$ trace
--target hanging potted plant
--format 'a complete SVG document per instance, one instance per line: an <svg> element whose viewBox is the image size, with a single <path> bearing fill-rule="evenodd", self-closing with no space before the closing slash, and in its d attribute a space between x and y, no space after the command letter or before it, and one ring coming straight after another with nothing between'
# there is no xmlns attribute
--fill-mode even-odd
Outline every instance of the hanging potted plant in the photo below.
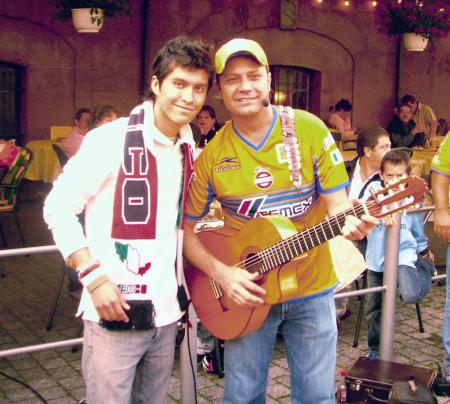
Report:
<svg viewBox="0 0 450 404"><path fill-rule="evenodd" d="M417 51L423 51L427 45L428 41L433 39L446 37L450 31L450 6L448 0L386 0L378 3L374 15L375 22L378 27L380 32L391 36L402 35L404 44L408 50Z"/></svg>
<svg viewBox="0 0 450 404"><path fill-rule="evenodd" d="M103 25L105 17L114 17L120 15L131 15L131 7L130 0L49 0L49 3L55 8L54 18L60 21L65 21L72 19L74 26L78 32L87 33L99 32Z"/></svg>

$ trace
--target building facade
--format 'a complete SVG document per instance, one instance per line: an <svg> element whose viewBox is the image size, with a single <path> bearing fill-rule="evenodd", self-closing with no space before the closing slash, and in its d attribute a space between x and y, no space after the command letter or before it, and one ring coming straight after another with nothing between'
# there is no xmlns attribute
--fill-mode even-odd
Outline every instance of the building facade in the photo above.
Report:
<svg viewBox="0 0 450 404"><path fill-rule="evenodd" d="M81 107L92 107L97 104L113 104L125 115L142 99L151 74L151 66L155 53L166 40L176 35L185 34L201 38L217 46L229 39L240 36L255 39L265 48L272 68L274 101L299 105L310 110L323 118L327 118L329 106L346 97L353 105L353 122L355 126L376 125L385 126L390 119L398 96L408 92L433 107L438 117L450 118L449 102L450 92L450 39L439 39L423 52L398 51L397 39L378 33L372 19L373 7L370 1L351 1L347 8L338 0L311 1L303 0L131 0L133 15L105 19L104 26L99 34L78 34L70 22L54 21L53 11L46 1L20 0L0 1L0 116L6 117L0 124L0 135L16 134L20 143L49 137L50 125L72 125L74 111ZM207 101L216 108L220 122L226 120L227 115L214 89Z"/></svg>

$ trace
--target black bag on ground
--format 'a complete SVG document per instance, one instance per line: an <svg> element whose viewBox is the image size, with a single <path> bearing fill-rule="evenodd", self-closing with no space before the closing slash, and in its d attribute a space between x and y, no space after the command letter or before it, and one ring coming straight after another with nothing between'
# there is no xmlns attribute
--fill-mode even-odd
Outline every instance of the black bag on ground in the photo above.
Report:
<svg viewBox="0 0 450 404"><path fill-rule="evenodd" d="M391 392L388 400L388 404L436 404L437 401L433 394L431 390L421 383L415 385L414 381L401 381L393 383Z"/></svg>
<svg viewBox="0 0 450 404"><path fill-rule="evenodd" d="M346 377L347 393L347 402L352 403L386 403L388 399L394 383L398 382L407 381L410 376L413 376L417 383L431 388L437 375L435 370L422 367L381 360L371 360L364 357L359 357L356 361Z"/></svg>

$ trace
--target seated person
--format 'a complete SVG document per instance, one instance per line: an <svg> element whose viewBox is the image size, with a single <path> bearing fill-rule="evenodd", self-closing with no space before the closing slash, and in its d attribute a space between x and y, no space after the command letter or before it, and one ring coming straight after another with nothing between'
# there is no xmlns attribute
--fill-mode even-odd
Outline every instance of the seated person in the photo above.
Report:
<svg viewBox="0 0 450 404"><path fill-rule="evenodd" d="M433 254L428 250L428 241L424 233L423 213L401 214L401 223L398 268L398 287L402 304L415 304L426 296L431 287L431 278L435 273ZM383 278L385 259L385 240L386 226L394 225L392 217L384 217L367 237L366 263L368 270L368 288L383 286ZM380 174L372 179L371 188L376 190L392 184L407 177L412 170L408 151L393 149L385 154L381 162ZM368 294L366 317L368 324L368 343L370 350L367 357L371 359L378 359L379 353L380 327L382 300L382 292ZM366 199L371 195L368 189L362 199Z"/></svg>
<svg viewBox="0 0 450 404"><path fill-rule="evenodd" d="M19 154L19 147L15 146L14 142L2 140L0 138L0 165L5 166L6 166L8 170L15 162Z"/></svg>
<svg viewBox="0 0 450 404"><path fill-rule="evenodd" d="M74 120L75 125L69 135L64 141L61 147L66 154L71 157L77 152L83 140L85 135L88 131L88 124L90 117L90 110L86 108L81 108L75 113Z"/></svg>
<svg viewBox="0 0 450 404"><path fill-rule="evenodd" d="M348 195L350 200L357 200L364 194L373 177L378 175L382 158L390 150L391 146L389 135L383 127L364 127L359 130L358 137L356 143L357 156L352 160L345 162L346 171L349 177L350 183L348 187ZM336 307L336 313L338 328L340 327L341 321L348 317L351 312L348 307L348 298L335 299ZM367 239L365 238L357 242L360 253L364 256L366 251ZM351 289L350 285L343 289L345 292Z"/></svg>
<svg viewBox="0 0 450 404"><path fill-rule="evenodd" d="M423 126L414 122L412 118L412 113L411 106L405 103L398 106L396 113L387 126L387 130L391 137L392 147L425 147L427 142Z"/></svg>
<svg viewBox="0 0 450 404"><path fill-rule="evenodd" d="M197 124L200 130L202 136L201 137L197 144L197 147L203 149L208 142L215 136L216 132L220 127L216 127L216 114L214 108L208 105L204 105L197 116Z"/></svg>
<svg viewBox="0 0 450 404"><path fill-rule="evenodd" d="M344 149L346 151L345 142L355 142L357 137L356 133L356 129L352 127L350 117L350 113L352 109L352 105L349 101L345 99L341 99L338 103L335 104L333 108L330 109L334 112L330 116L328 122L340 132L342 136L342 140L344 144Z"/></svg>
<svg viewBox="0 0 450 404"><path fill-rule="evenodd" d="M117 119L120 115L118 111L114 106L108 105L96 105L90 114L88 125L88 130L91 130L102 125L113 121Z"/></svg>

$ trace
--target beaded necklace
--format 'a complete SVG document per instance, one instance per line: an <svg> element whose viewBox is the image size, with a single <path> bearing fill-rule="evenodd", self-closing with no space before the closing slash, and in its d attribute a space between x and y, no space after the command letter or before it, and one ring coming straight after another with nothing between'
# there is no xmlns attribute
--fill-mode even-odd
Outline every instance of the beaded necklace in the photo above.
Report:
<svg viewBox="0 0 450 404"><path fill-rule="evenodd" d="M295 130L294 110L288 106L279 106L283 138L284 142L284 149L288 163L288 165L290 172L290 179L297 189L300 189L302 184L301 169L301 158L299 150L299 146L297 136Z"/></svg>

